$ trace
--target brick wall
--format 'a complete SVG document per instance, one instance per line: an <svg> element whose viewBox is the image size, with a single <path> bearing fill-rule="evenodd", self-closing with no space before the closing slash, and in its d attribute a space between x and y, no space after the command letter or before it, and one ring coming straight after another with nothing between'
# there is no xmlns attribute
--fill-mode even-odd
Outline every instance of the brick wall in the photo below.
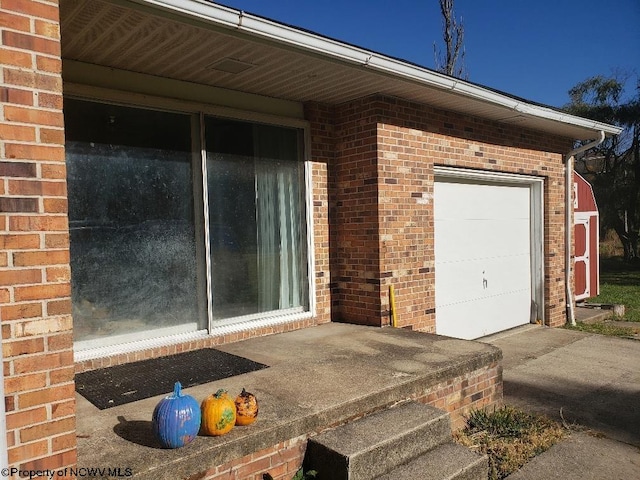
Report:
<svg viewBox="0 0 640 480"><path fill-rule="evenodd" d="M572 148L570 140L382 96L373 96L336 107L333 119L325 112L325 122L333 121L335 149L330 170L331 207L330 212L332 274L333 316L337 320L374 325L389 324L389 286L396 288L396 303L399 325L430 332L435 332L433 188L435 165L450 166L539 176L545 178L544 219L545 314L548 325L557 326L564 323L564 226L563 155ZM320 109L316 104L308 108Z"/></svg>
<svg viewBox="0 0 640 480"><path fill-rule="evenodd" d="M414 400L425 403L446 411L450 414L452 428L453 432L465 427L465 415L475 409L496 407L502 405L503 393L502 370L501 364L496 362L479 369L442 382L432 387Z"/></svg>
<svg viewBox="0 0 640 480"><path fill-rule="evenodd" d="M72 346L72 323L70 313L70 280L62 96L61 65L57 1L3 0L0 5L0 63L2 67L0 81L0 302L9 464L28 469L58 468L76 464L74 373Z"/></svg>
<svg viewBox="0 0 640 480"><path fill-rule="evenodd" d="M372 105L365 99L337 108L335 116L335 133L334 158L331 167L331 214L333 279L334 320L367 325L380 325L379 313L381 308L380 284L380 266L378 204L376 125L377 113Z"/></svg>
<svg viewBox="0 0 640 480"><path fill-rule="evenodd" d="M396 99L384 98L380 107L384 113L378 125L380 208L380 225L391 225L382 240L393 243L383 257L383 272L390 272L383 282L396 284L400 322L421 330L435 332L434 260L433 251L433 167L437 165L530 175L544 177L544 220L545 316L549 325L558 326L565 323L564 256L564 173L563 154L570 150L572 145L570 140L414 104Z"/></svg>
<svg viewBox="0 0 640 480"><path fill-rule="evenodd" d="M215 467L207 471L192 476L187 480L263 480L263 473L269 473L276 480L290 480L301 466L303 461L307 442L307 436L303 436L281 442L273 446Z"/></svg>
<svg viewBox="0 0 640 480"><path fill-rule="evenodd" d="M333 126L331 119L331 109L323 106L317 106L317 108L307 108L306 117L310 122L311 147L308 155L311 162L311 177L313 192L313 243L316 290L316 320L318 324L331 321L331 293L330 289L331 273L330 251L331 245L330 234L329 211L330 199L329 170L334 155Z"/></svg>

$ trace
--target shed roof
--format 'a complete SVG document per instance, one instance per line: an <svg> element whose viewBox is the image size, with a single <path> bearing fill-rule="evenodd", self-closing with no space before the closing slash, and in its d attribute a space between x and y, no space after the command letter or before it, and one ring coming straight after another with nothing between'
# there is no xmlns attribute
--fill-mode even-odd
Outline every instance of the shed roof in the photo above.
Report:
<svg viewBox="0 0 640 480"><path fill-rule="evenodd" d="M598 210L592 186L587 180L578 173L574 171L575 196L574 201L574 212L583 212L598 213Z"/></svg>
<svg viewBox="0 0 640 480"><path fill-rule="evenodd" d="M579 117L470 82L447 76L421 66L255 15L203 0L85 0L76 2L61 2L62 58L83 62L299 102L312 101L335 104L374 94L389 95L468 115L520 126L579 140L593 139L602 130L609 136L621 133L618 127Z"/></svg>

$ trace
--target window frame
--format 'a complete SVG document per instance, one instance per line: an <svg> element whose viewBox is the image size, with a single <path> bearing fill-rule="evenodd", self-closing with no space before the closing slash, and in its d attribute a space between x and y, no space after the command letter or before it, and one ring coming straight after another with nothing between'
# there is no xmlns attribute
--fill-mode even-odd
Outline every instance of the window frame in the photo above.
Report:
<svg viewBox="0 0 640 480"><path fill-rule="evenodd" d="M315 265L312 168L310 154L310 122L301 119L237 110L226 107L134 93L76 84L66 84L65 89L65 98L191 115L193 188L196 244L196 258L204 261L204 268L198 269L199 280L198 297L205 301L204 307L199 303L199 308L205 308L207 329L192 332L172 334L111 345L81 347L82 341L77 342L81 348L74 348L74 361L81 361L191 341L197 339L220 336L250 330L258 329L315 317L316 311ZM302 130L302 159L304 170L304 201L306 228L308 309L302 311L298 308L281 310L264 314L255 314L221 320L213 320L211 289L211 266L207 176L207 156L205 140L205 116L209 116L297 129Z"/></svg>

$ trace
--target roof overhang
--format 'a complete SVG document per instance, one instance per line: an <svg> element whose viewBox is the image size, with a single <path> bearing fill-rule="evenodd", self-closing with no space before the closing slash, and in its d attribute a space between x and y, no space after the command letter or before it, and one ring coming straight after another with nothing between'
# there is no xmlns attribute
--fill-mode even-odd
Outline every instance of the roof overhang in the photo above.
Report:
<svg viewBox="0 0 640 480"><path fill-rule="evenodd" d="M519 126L578 140L593 139L601 131L610 136L620 134L621 128L576 116L465 81L450 77L417 65L234 9L201 0L61 0L62 55L65 59L271 97L300 102L315 101L334 105L374 94L388 95L468 115Z"/></svg>

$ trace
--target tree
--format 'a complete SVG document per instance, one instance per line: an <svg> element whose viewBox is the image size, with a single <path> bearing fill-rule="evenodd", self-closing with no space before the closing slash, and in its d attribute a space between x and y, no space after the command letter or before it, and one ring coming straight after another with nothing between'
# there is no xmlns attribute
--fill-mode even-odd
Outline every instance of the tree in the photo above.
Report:
<svg viewBox="0 0 640 480"><path fill-rule="evenodd" d="M595 120L624 127L623 131L619 136L607 138L602 144L576 160L576 168L584 173L593 186L601 217L601 227L606 230L613 229L617 234L624 248L624 258L628 261L639 261L638 241L640 233L640 81L636 87L636 95L630 101L620 101L625 87L621 78L612 77L594 76L578 84L569 91L571 102L564 107L568 112Z"/></svg>
<svg viewBox="0 0 640 480"><path fill-rule="evenodd" d="M464 27L462 24L462 17L460 17L460 23L457 22L454 11L454 0L439 0L440 7L443 18L443 37L447 55L443 58L441 53L434 42L434 53L436 70L447 75L467 79L467 74L464 65L464 57L465 53L463 44L464 38Z"/></svg>

